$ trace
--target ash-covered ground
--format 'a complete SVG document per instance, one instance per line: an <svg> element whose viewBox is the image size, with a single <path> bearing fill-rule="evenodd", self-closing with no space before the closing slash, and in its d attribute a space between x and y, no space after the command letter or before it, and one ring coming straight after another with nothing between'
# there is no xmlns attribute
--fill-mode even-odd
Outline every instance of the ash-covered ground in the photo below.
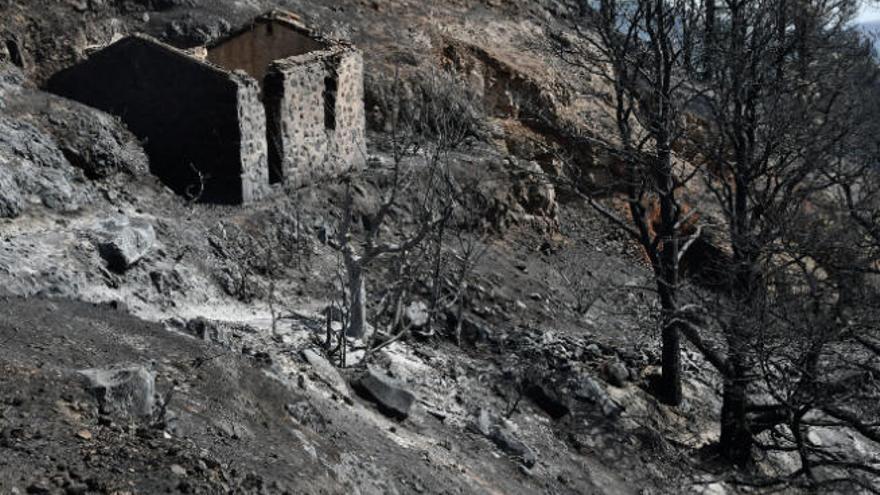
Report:
<svg viewBox="0 0 880 495"><path fill-rule="evenodd" d="M651 276L638 250L616 228L578 198L516 172L553 168L559 149L574 150L584 179L601 186L607 158L600 147L569 141L571 124L600 140L610 132L599 86L534 47L554 21L577 6L567 1L456 0L434 3L399 0L315 1L111 0L25 1L0 1L0 105L0 367L0 493L725 493L703 448L716 440L717 380L690 350L685 352L686 406L674 410L662 405L649 393L659 362ZM126 33L143 32L184 48L209 42L270 7L292 10L316 27L352 40L365 52L369 114L378 96L372 89L378 74L455 70L484 105L484 135L464 142L449 159L463 177L477 177L486 208L481 222L463 235L483 248L464 293L460 343L449 330L459 315L440 314L426 330L418 312L432 290L426 285L407 299L413 331L373 353L354 341L343 367L326 354L327 309L339 296L340 253L334 238L345 202L342 185L331 181L292 191L277 187L269 198L243 207L222 207L188 202L151 177L141 144L116 118L40 90L49 75ZM355 218L369 219L389 186L387 130L372 126L367 170L355 179ZM395 281L393 259L369 267L367 287L375 304ZM103 250L121 232L141 238L140 250L119 269ZM395 211L389 229L405 229L415 213L404 207ZM377 320L374 325L385 340L393 334ZM454 259L463 243L442 248ZM352 233L357 239L365 230L361 221Z"/></svg>

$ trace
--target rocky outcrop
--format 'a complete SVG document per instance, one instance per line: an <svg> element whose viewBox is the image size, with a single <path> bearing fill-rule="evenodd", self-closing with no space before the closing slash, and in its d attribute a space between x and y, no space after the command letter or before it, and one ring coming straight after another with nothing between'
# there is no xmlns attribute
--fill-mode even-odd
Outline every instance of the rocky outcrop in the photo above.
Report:
<svg viewBox="0 0 880 495"><path fill-rule="evenodd" d="M76 211L91 201L87 178L105 178L122 171L134 174L143 173L148 167L147 159L135 137L116 119L104 113L37 90L27 82L20 70L7 64L0 67L0 129L0 217L11 218L19 216L28 206L38 204L60 212Z"/></svg>
<svg viewBox="0 0 880 495"><path fill-rule="evenodd" d="M134 175L142 174L148 171L148 160L136 137L128 131L118 119L108 114L74 102L52 97L48 95L42 95L48 104L39 108L39 113L34 114L42 128L55 139L64 156L71 165L82 170L89 179L105 178L119 172L124 172Z"/></svg>
<svg viewBox="0 0 880 495"><path fill-rule="evenodd" d="M70 167L63 154L53 139L31 124L0 115L0 182L5 186L0 193L0 216L10 218L20 215L27 205L36 203L57 211L66 212L76 211L88 201L84 185L84 179L78 171Z"/></svg>

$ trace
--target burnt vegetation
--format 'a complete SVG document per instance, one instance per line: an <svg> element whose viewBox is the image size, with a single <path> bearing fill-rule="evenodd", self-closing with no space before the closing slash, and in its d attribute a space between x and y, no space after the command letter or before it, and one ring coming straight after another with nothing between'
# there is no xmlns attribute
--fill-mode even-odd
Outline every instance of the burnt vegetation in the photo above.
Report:
<svg viewBox="0 0 880 495"><path fill-rule="evenodd" d="M18 255L30 293L9 269L10 289L44 302L47 283L65 297L118 297L109 308L59 304L80 318L64 323L51 302L31 316L28 299L13 299L0 341L11 370L0 384L14 392L20 374L30 391L29 412L70 411L47 433L92 442L124 442L125 452L154 451L157 466L165 450L178 454L174 488L182 492L285 493L261 479L286 476L292 494L303 487L330 492L436 492L444 481L461 493L498 482L498 491L623 493L635 487L667 493L701 484L753 493L880 493L880 68L873 43L852 26L861 0L611 0L536 2L545 16L523 44L530 58L552 60L561 75L523 74L530 65L444 31L430 40L431 61L424 63L409 51L383 55L346 43L312 57L262 64L246 85L222 88L241 129L256 130L251 149L232 139L212 148L217 129L187 126L212 139L173 135L202 154L253 159L254 178L238 161L230 166L230 206L204 205L217 178L190 161L177 168L176 147L139 138L133 117L103 121L72 103L31 116L27 101L7 105L24 88L22 71L0 73L0 112L0 157L0 212L4 217L0 270ZM44 322L52 322L51 340L76 352L52 373L109 366L120 352L131 361L151 356L143 369L151 411L125 428L84 398L56 400L42 389L49 382L41 369L58 356L53 344L34 344ZM0 443L32 462L28 416L13 414L19 399L0 413ZM183 199L142 178L170 166ZM87 67L129 44L159 49L135 36L73 67ZM30 60L16 42L0 40L10 68ZM574 103L588 98L605 116L606 128L579 121L596 117ZM97 262L100 276L62 279L69 259L73 271ZM45 175L50 158L53 169L78 172L69 192L59 186L66 175ZM139 323L131 338L125 299L135 313L165 325ZM169 47L178 61L217 69L192 53ZM220 440L229 459L221 463L201 452ZM46 238L48 266L27 256ZM123 486L135 470L123 464L112 477ZM40 195L50 219L33 228ZM130 2L141 15L167 2ZM307 485L297 478L299 464L316 473ZM119 142L89 154L92 139ZM53 187L83 200L52 199ZM147 81L118 83L163 92ZM230 65L221 80L243 82ZM83 480L88 492L117 492ZM124 216L117 223L93 221L110 214ZM35 368L11 352L42 360ZM153 99L145 98L144 115L153 117ZM48 125L21 126L9 116ZM252 125L241 110L257 109ZM394 2L372 2L377 13ZM28 172L42 180L28 187Z"/></svg>
<svg viewBox="0 0 880 495"><path fill-rule="evenodd" d="M585 69L609 88L617 130L618 178L626 209L607 209L585 190L577 192L639 243L653 270L661 312L662 379L656 393L670 405L681 404L681 340L698 350L722 379L719 455L742 470L722 475L740 483L767 489L800 488L878 492L879 472L874 461L829 440L829 432L852 435L869 444L877 441L878 328L871 314L877 303L876 111L878 72L872 45L849 25L859 3L819 0L633 1L602 0L583 10L576 22L552 36L546 47L574 67ZM716 255L705 261L713 283L699 287L681 276L681 262L705 231L711 230ZM793 469L756 467L783 452L797 455L797 466ZM703 192L697 202L685 203L695 190ZM558 184L572 186L564 177L553 177Z"/></svg>

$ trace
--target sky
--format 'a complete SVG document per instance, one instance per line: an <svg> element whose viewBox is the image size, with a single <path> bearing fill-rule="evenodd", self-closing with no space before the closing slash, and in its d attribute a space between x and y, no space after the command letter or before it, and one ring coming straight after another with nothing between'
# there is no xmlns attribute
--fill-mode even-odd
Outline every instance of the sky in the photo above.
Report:
<svg viewBox="0 0 880 495"><path fill-rule="evenodd" d="M880 21L880 7L875 6L873 7L862 7L862 8L856 20L857 23L862 23Z"/></svg>

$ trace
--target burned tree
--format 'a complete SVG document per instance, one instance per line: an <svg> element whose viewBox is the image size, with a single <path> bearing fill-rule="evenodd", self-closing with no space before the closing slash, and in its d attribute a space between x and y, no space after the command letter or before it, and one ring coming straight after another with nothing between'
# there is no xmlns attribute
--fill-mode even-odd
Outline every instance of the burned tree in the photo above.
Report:
<svg viewBox="0 0 880 495"><path fill-rule="evenodd" d="M428 265L434 281L433 287L439 287L441 276L441 258L454 214L461 210L464 193L451 168L451 153L475 132L475 103L450 76L435 74L426 77L417 84L406 84L398 77L381 88L387 93L377 96L382 123L386 128L387 142L382 144L390 156L390 166L384 171L386 182L378 208L364 219L365 229L363 242L358 247L353 236L353 215L352 192L354 177L345 178L342 214L337 240L346 273L349 312L347 335L356 338L366 338L367 300L364 271L379 258L396 258L398 270L394 284L412 285L420 278L416 272ZM400 324L402 299L412 290L398 286L389 305L395 310L390 329L399 331L391 340L401 338L407 329ZM439 294L433 293L431 314L436 313ZM407 210L411 220L405 226L400 214ZM411 261L416 254L427 260L426 264ZM473 266L468 266L461 277L465 277Z"/></svg>
<svg viewBox="0 0 880 495"><path fill-rule="evenodd" d="M681 145L682 136L681 113L686 102L685 81L679 73L686 64L690 48L690 2L643 0L632 2L601 0L594 9L586 7L581 22L571 28L578 38L587 41L584 45L563 34L553 37L551 45L554 51L571 65L584 69L609 87L613 102L617 146L613 153L620 166L617 188L623 192L628 211L621 214L606 207L575 184L572 188L595 208L625 231L641 246L652 266L661 307L662 373L659 395L667 404L678 405L682 400L680 350L680 330L675 316L680 307L681 259L700 233L685 233L683 227L692 222L694 213L687 210L681 199L682 189L692 177L677 164L673 150Z"/></svg>

